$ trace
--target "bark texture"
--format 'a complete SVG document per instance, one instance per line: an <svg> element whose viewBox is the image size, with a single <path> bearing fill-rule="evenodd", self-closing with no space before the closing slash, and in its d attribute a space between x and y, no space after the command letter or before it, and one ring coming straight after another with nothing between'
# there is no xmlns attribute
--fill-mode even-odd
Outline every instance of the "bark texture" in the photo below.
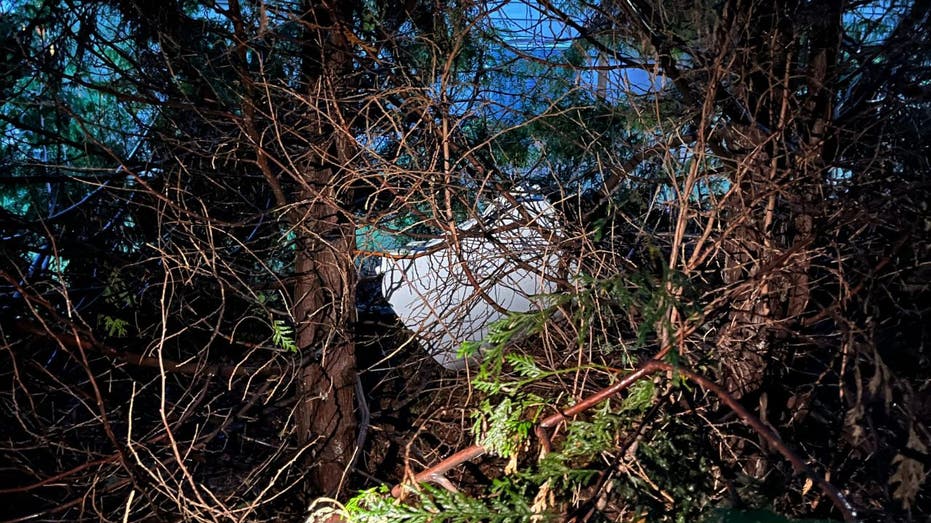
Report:
<svg viewBox="0 0 931 523"><path fill-rule="evenodd" d="M815 38L800 42L792 13L801 12L801 4L792 1L753 4L734 2L732 14L745 22L732 27L746 27L747 46L736 51L742 65L733 93L747 111L747 123L732 127L727 140L737 168L735 178L736 204L728 211L736 226L724 240L723 280L732 287L731 311L719 335L725 383L732 393L741 395L758 389L767 373L775 372L769 363L786 361L788 339L808 305L810 297L810 274L817 231L813 228L823 203L822 183L826 179L825 166L831 164L828 142L832 119L831 92L841 25L842 2L830 1L829 15L819 20ZM803 70L808 74L805 89L809 94L800 105L795 94L801 87L791 85Z"/></svg>
<svg viewBox="0 0 931 523"><path fill-rule="evenodd" d="M309 148L303 161L306 171L297 200L303 205L297 211L296 229L299 239L295 265L297 279L292 310L297 326L297 344L301 351L303 364L298 377L298 399L296 414L299 443L312 446L308 457L308 491L334 497L340 494L355 451L356 440L355 395L356 365L352 326L355 320L354 226L343 203L344 196L339 190L349 178L347 130L342 127L342 102L349 88L352 46L346 36L355 11L354 2L327 3L307 0L301 17L304 33L302 53L304 78L307 88L307 137Z"/></svg>

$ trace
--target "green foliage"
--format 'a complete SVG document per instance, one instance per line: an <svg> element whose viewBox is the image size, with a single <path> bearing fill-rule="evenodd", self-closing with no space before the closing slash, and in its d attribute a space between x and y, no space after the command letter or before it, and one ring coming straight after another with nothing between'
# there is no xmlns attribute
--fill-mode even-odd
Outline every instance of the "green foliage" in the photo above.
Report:
<svg viewBox="0 0 931 523"><path fill-rule="evenodd" d="M662 280L640 275L619 275L609 279L583 281L577 293L549 298L552 308L542 311L511 315L492 325L485 341L480 344L464 344L462 353L472 354L483 348L483 362L472 383L475 389L485 394L473 417L473 431L479 444L485 446L491 454L509 458L511 475L499 481L501 485L522 492L534 492L545 488L557 503L564 503L573 497L579 488L590 483L604 467L603 459L616 449L625 434L655 401L656 389L651 379L640 380L628 389L620 403L606 403L585 417L572 420L567 424L564 438L554 451L545 455L534 465L517 470L516 457L527 444L534 417L543 411L544 399L527 391L530 385L542 386L549 379L578 369L547 370L530 354L521 353L513 343L518 339L540 332L557 307L574 312L572 317L584 324L599 316L604 321L613 317L615 308L621 313L633 308L640 310L639 338L645 341L670 301ZM641 450L659 457L671 453L677 456L678 450L662 446L657 449ZM699 503L681 509L683 514L696 514L695 507L703 506ZM632 506L640 494L631 491Z"/></svg>
<svg viewBox="0 0 931 523"><path fill-rule="evenodd" d="M581 488L592 485L609 463L620 458L622 463L636 463L631 468L623 467L611 480L608 489L615 498L623 500L625 510L648 521L724 523L830 523L811 520L792 520L764 510L749 511L715 508L713 502L714 490L709 481L710 462L700 453L694 428L676 417L661 419L659 424L662 428L639 440L627 457L617 456L618 447L636 423L655 392L651 380L642 380L631 388L629 396L617 406L608 401L585 417L569 421L556 448L533 464L497 478L487 491L473 496L450 492L431 485L422 485L419 490L411 490L404 501L393 499L385 487L363 491L346 505L347 520L355 522L419 522L528 521L532 515L541 521L560 520L568 503L579 494ZM510 413L499 422L508 424L515 402L505 408ZM545 506L548 513L540 513Z"/></svg>
<svg viewBox="0 0 931 523"><path fill-rule="evenodd" d="M282 349L292 352L297 352L298 348L293 337L293 328L283 320L279 319L275 319L271 321L272 335L272 341L274 345Z"/></svg>
<svg viewBox="0 0 931 523"><path fill-rule="evenodd" d="M601 466L596 459L601 453L609 451L616 447L620 431L628 425L628 418L612 412L610 405L606 404L595 412L590 419L576 419L567 423L565 439L558 450L542 457L534 469L521 473L521 478L536 484L546 483L552 486L556 492L564 496L570 496L573 490L590 482L600 471Z"/></svg>
<svg viewBox="0 0 931 523"><path fill-rule="evenodd" d="M496 394L505 390L514 390L513 386L509 388L508 384L501 381L500 377L507 361L512 364L520 375L530 381L543 378L546 374L536 366L532 358L511 354L507 349L512 342L522 337L539 333L555 309L551 307L540 310L521 313L512 313L491 324L485 340L478 342L464 342L457 353L462 357L471 357L482 351L482 364L473 382L476 388L488 394ZM525 381L517 384L519 386L527 383Z"/></svg>
<svg viewBox="0 0 931 523"><path fill-rule="evenodd" d="M545 377L547 373L542 370L537 364L532 356L521 354L506 354L505 359L520 377L536 380Z"/></svg>
<svg viewBox="0 0 931 523"><path fill-rule="evenodd" d="M128 334L128 330L129 322L122 319L113 317L102 313L98 318L98 324L102 322L108 337L126 337Z"/></svg>
<svg viewBox="0 0 931 523"><path fill-rule="evenodd" d="M487 399L482 402L476 412L473 413L473 424L472 431L478 442L491 454L508 458L515 457L526 442L535 421L524 418L524 413L533 406L542 404L542 399L536 396L522 393L494 402Z"/></svg>
<svg viewBox="0 0 931 523"><path fill-rule="evenodd" d="M390 496L386 487L365 490L346 503L345 514L347 520L353 523L471 523L479 521L494 523L513 523L529 521L532 516L537 521L557 521L556 516L534 511L522 494L505 488L497 488L498 496L485 499L474 498L462 493L454 493L425 483L416 490L411 489L405 501L396 500Z"/></svg>
<svg viewBox="0 0 931 523"><path fill-rule="evenodd" d="M546 489L554 504L563 506L600 475L608 462L618 459L635 461L642 474L617 474L610 487L623 498L628 508L658 521L693 521L707 510L714 495L707 484L711 466L705 458L685 450L696 447L694 428L674 419L664 420L664 429L653 434L651 438L638 440L634 455L616 456L620 444L656 401L656 387L652 379L641 379L626 390L621 401L608 402L580 417L567 422L563 436L555 441L555 448L534 464L517 466L517 456L527 447L534 420L542 411L546 401L536 391L545 389L549 380L580 369L547 369L534 355L521 352L517 341L540 332L557 308L580 326L574 329L581 334L616 322L616 329L636 337L640 344L647 344L672 305L688 316L694 314L693 308L679 303L680 298L673 298L667 289L678 287L680 296L687 294L675 273L661 272L659 277L643 272L600 279L582 277L576 293L549 297L550 308L543 311L511 315L492 325L487 338L481 343L463 344L462 353L473 354L483 350L483 361L471 385L484 395L473 417L473 434L489 453L509 459L508 475L499 479L499 486L518 492L531 493ZM577 343L597 348L609 355L612 347L602 347L585 338L580 338Z"/></svg>
<svg viewBox="0 0 931 523"><path fill-rule="evenodd" d="M105 288L103 292L103 297L108 304L120 307L131 307L137 304L137 299L133 293L134 287L122 277L119 270L113 270L110 274Z"/></svg>
<svg viewBox="0 0 931 523"><path fill-rule="evenodd" d="M580 291L572 295L568 303L574 309L572 317L578 323L576 344L583 347L597 342L602 353L612 353L616 346L606 345L600 340L589 339L589 332L616 332L619 336L634 337L637 346L646 345L662 322L666 320L669 308L675 306L689 315L691 309L683 300L673 298L667 290L683 283L676 283L674 274L656 276L644 271L632 273L619 273L608 278L596 279L585 275L581 276ZM624 348L623 363L628 364L634 360Z"/></svg>
<svg viewBox="0 0 931 523"><path fill-rule="evenodd" d="M641 413L646 411L654 403L655 386L652 380L648 379L642 379L628 388L620 410L621 413L626 412Z"/></svg>
<svg viewBox="0 0 931 523"><path fill-rule="evenodd" d="M665 416L658 424L658 428L639 441L632 459L636 461L638 472L618 476L614 486L618 496L650 521L680 521L685 522L698 520L718 503L711 480L713 464L701 450L703 434L686 418L679 416Z"/></svg>

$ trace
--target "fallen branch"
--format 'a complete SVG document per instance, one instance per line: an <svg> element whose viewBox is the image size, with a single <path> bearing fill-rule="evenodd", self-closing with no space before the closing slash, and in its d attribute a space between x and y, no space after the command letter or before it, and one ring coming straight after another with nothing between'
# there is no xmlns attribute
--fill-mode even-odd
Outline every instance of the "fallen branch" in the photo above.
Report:
<svg viewBox="0 0 931 523"><path fill-rule="evenodd" d="M705 390L713 393L745 423L786 459L790 462L797 473L806 475L827 496L842 515L845 521L852 522L858 521L855 509L842 493L832 484L806 464L802 458L785 444L777 433L767 426L748 410L735 398L721 387L704 377L686 369L672 365L656 359L652 359L642 364L634 371L623 378L613 385L600 391L569 408L546 418L538 424L537 434L545 434L545 430L582 413L612 396L625 390L641 379L661 371L680 375ZM481 445L473 445L450 456L439 463L415 475L413 479L414 483L430 482L448 489L449 482L444 474L465 462L480 457L488 451ZM398 484L392 490L392 496L399 497L404 493L404 484ZM548 446L548 438L542 438L543 444Z"/></svg>
<svg viewBox="0 0 931 523"><path fill-rule="evenodd" d="M551 428L560 422L581 413L611 396L624 390L640 379L658 370L656 366L657 360L651 360L641 365L638 369L615 384L604 389L564 411L550 416L539 423L536 432L540 436L545 436L545 429ZM473 445L463 450L459 451L443 460L439 463L415 475L412 483L421 483L428 482L442 485L446 483L445 473L467 461L477 458L486 453L486 449L481 445ZM403 484L395 486L392 490L392 495L399 498L403 492ZM549 446L548 438L542 437L541 440L545 446Z"/></svg>

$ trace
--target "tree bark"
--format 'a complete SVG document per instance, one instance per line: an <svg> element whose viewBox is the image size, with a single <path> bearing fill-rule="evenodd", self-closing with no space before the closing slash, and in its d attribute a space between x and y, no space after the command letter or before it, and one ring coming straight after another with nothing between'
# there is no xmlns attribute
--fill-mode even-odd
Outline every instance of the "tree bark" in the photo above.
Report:
<svg viewBox="0 0 931 523"><path fill-rule="evenodd" d="M832 117L832 93L841 25L842 2L831 0L806 15L820 14L809 30L814 35L806 41L800 38L792 12L806 8L790 1L785 11L769 4L743 14L755 34L747 48L758 51L744 55L744 104L752 110L753 121L761 125L734 128L732 141L750 153L737 157L738 175L734 181L738 196L730 217L740 223L725 241L724 282L734 285L731 313L718 338L724 366L724 382L737 396L753 391L761 384L770 362L784 359L787 338L808 306L810 294L811 247L816 239L815 223L823 195L821 188L825 168L832 160L824 145ZM806 78L806 96L796 99L799 88L792 78Z"/></svg>
<svg viewBox="0 0 931 523"><path fill-rule="evenodd" d="M337 496L342 489L344 478L355 451L356 422L354 389L356 376L355 349L350 328L355 318L355 280L351 254L354 247L354 238L352 228L326 218L327 204L311 205L309 221L322 230L301 242L296 260L297 282L295 290L293 315L297 324L297 344L302 352L304 362L298 378L298 400L296 414L299 443L314 446L307 462L309 468L308 489L314 493Z"/></svg>
<svg viewBox="0 0 931 523"><path fill-rule="evenodd" d="M337 189L347 177L348 145L346 135L339 129L341 100L345 95L352 65L352 46L343 31L350 27L354 10L354 2L329 3L306 0L301 18L304 30L302 77L306 83L308 151L302 163L305 169L296 199L306 205L298 208L295 225L298 236L298 249L295 262L296 280L292 313L296 323L296 342L302 354L302 367L298 376L296 416L299 444L312 446L306 464L308 468L307 492L335 497L342 491L356 448L355 390L356 366L352 327L355 320L355 269L352 256L355 246L355 230Z"/></svg>

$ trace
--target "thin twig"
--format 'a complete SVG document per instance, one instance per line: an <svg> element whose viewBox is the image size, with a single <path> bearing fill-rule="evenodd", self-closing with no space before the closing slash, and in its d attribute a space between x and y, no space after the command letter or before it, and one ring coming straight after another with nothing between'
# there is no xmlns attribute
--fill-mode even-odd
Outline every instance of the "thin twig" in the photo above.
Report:
<svg viewBox="0 0 931 523"><path fill-rule="evenodd" d="M785 444L777 433L768 427L747 409L732 395L716 384L704 377L681 367L674 366L659 360L654 359L648 361L610 387L605 388L568 409L548 417L538 424L544 429L551 428L562 422L591 408L608 398L623 391L641 379L659 371L678 374L693 382L703 389L712 392L746 424L763 438L777 451L791 463L796 472L808 476L832 502L842 515L845 521L852 522L858 521L855 508L837 488L805 463L802 458ZM488 451L482 445L473 445L450 456L439 463L415 475L414 483L432 482L445 487L448 483L445 473L467 461L478 458ZM392 490L392 495L399 497L403 491L403 485L397 485Z"/></svg>

